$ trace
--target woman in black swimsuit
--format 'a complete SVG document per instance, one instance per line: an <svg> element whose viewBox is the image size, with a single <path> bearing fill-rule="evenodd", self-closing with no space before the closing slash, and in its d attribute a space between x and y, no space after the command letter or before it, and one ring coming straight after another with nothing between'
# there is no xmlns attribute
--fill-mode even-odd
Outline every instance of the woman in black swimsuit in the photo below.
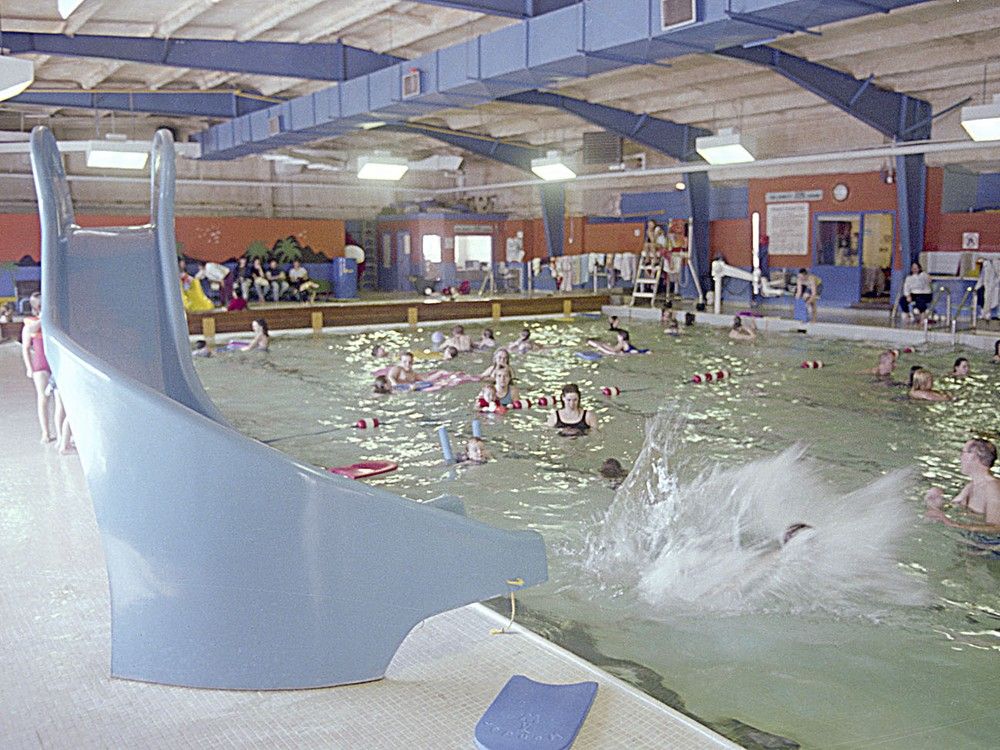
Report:
<svg viewBox="0 0 1000 750"><path fill-rule="evenodd" d="M576 384L567 384L562 389L563 407L553 412L548 416L547 425L559 429L562 435L580 435L597 426L597 420L593 413L582 409L580 403L581 399L580 390Z"/></svg>

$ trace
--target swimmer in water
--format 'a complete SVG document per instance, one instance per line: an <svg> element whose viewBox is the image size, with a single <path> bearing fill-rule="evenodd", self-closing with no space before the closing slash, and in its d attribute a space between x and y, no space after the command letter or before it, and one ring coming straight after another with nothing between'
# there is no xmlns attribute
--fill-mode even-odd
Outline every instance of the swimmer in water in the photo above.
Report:
<svg viewBox="0 0 1000 750"><path fill-rule="evenodd" d="M374 359L381 359L386 358L389 356L388 352L384 346L380 345L374 345L371 351L371 357Z"/></svg>
<svg viewBox="0 0 1000 750"><path fill-rule="evenodd" d="M443 342L442 348L454 347L459 352L472 352L472 342L470 337L465 333L463 325L455 325L452 330L452 335Z"/></svg>
<svg viewBox="0 0 1000 750"><path fill-rule="evenodd" d="M619 320L618 316L612 315L609 319L609 326L608 331L615 332L620 330L619 325Z"/></svg>
<svg viewBox="0 0 1000 750"><path fill-rule="evenodd" d="M485 443L482 438L473 437L468 440L465 453L459 459L459 463L485 464L489 459L489 456L485 449Z"/></svg>
<svg viewBox="0 0 1000 750"><path fill-rule="evenodd" d="M933 377L930 372L921 368L919 368L912 373L912 384L908 395L911 399L918 400L923 400L935 402L950 401L952 396L933 389Z"/></svg>
<svg viewBox="0 0 1000 750"><path fill-rule="evenodd" d="M494 331L490 328L484 328L481 335L481 339L475 344L475 349L482 351L494 349L498 346L494 336Z"/></svg>
<svg viewBox="0 0 1000 750"><path fill-rule="evenodd" d="M192 352L192 357L205 358L210 357L212 353L210 348L207 346L207 342L203 339L200 339L195 342L194 350Z"/></svg>
<svg viewBox="0 0 1000 750"><path fill-rule="evenodd" d="M968 359L964 357L960 357L955 360L951 374L955 379L963 379L970 374L970 364Z"/></svg>
<svg viewBox="0 0 1000 750"><path fill-rule="evenodd" d="M547 425L558 429L563 436L573 436L586 434L590 429L597 427L597 421L593 412L581 408L581 396L579 388L576 384L567 384L562 389L562 396L563 406L551 412L547 420Z"/></svg>
<svg viewBox="0 0 1000 750"><path fill-rule="evenodd" d="M1000 339L997 339L994 344L994 353L992 359L992 363L1000 363Z"/></svg>
<svg viewBox="0 0 1000 750"><path fill-rule="evenodd" d="M512 406L513 401L521 399L518 387L512 383L513 379L509 368L496 368L494 379L494 384L495 400L502 406L508 407Z"/></svg>
<svg viewBox="0 0 1000 750"><path fill-rule="evenodd" d="M925 495L926 511L925 518L942 523L951 527L975 533L973 544L1000 551L1000 480L992 474L992 468L997 459L997 449L993 443L980 437L965 442L960 457L961 471L971 480L951 501L951 505L983 519L982 523L967 524L954 521L946 516L943 509L945 504L943 490L934 486Z"/></svg>
<svg viewBox="0 0 1000 750"><path fill-rule="evenodd" d="M897 356L892 350L886 350L880 353L877 365L873 368L864 372L875 375L878 380L886 380L890 379L896 366Z"/></svg>
<svg viewBox="0 0 1000 750"><path fill-rule="evenodd" d="M757 339L757 332L755 323L751 317L745 325L742 316L738 315L734 317L732 326L728 334L729 338L734 340L753 341Z"/></svg>
<svg viewBox="0 0 1000 750"><path fill-rule="evenodd" d="M497 396L495 387L492 383L488 383L483 385L483 386L477 397L477 401L484 401L488 404L497 402Z"/></svg>
<svg viewBox="0 0 1000 750"><path fill-rule="evenodd" d="M393 393L393 388L388 379L385 375L380 375L375 378L374 382L373 391L374 393L384 395Z"/></svg>
<svg viewBox="0 0 1000 750"><path fill-rule="evenodd" d="M508 348L510 352L520 354L525 354L532 351L541 350L543 347L535 342L530 340L531 332L528 328L523 328L518 339L510 344Z"/></svg>
<svg viewBox="0 0 1000 750"><path fill-rule="evenodd" d="M261 317L252 321L252 329L254 336L249 345L241 351L255 351L253 350L265 351L269 351L269 329L266 320Z"/></svg>
<svg viewBox="0 0 1000 750"><path fill-rule="evenodd" d="M499 348L494 351L492 362L480 375L480 380L492 382L494 379L496 369L500 367L506 367L511 369L512 378L514 375L514 370L511 366L510 361L510 352L505 348Z"/></svg>
<svg viewBox="0 0 1000 750"><path fill-rule="evenodd" d="M459 355L459 351L456 347L452 346L446 346L443 351L442 356L442 360L449 360L454 359Z"/></svg>
<svg viewBox="0 0 1000 750"><path fill-rule="evenodd" d="M623 329L616 330L617 338L617 342L613 347L601 342L594 340L588 340L588 344L603 354L611 356L636 353L639 351L630 343L630 336L628 331Z"/></svg>
<svg viewBox="0 0 1000 750"><path fill-rule="evenodd" d="M627 476L628 473L617 459L613 458L606 458L603 462L599 470L600 475L604 478L610 480L611 487L617 488Z"/></svg>
<svg viewBox="0 0 1000 750"><path fill-rule="evenodd" d="M664 306L661 311L661 325L663 326L664 332L668 335L679 335L679 323L673 310Z"/></svg>
<svg viewBox="0 0 1000 750"><path fill-rule="evenodd" d="M387 373L387 377L390 383L393 387L400 385L411 385L417 382L420 378L413 368L413 364L414 358L412 352L404 352L400 357L399 363L391 367Z"/></svg>

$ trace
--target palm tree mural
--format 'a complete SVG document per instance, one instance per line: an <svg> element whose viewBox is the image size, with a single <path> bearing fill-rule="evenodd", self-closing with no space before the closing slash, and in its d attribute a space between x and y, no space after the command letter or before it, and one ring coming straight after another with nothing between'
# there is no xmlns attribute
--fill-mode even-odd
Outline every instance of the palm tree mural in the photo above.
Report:
<svg viewBox="0 0 1000 750"><path fill-rule="evenodd" d="M302 251L298 243L294 237L289 236L282 239L277 242L274 248L275 253L280 262L285 263L290 263L295 260L301 260L302 256Z"/></svg>
<svg viewBox="0 0 1000 750"><path fill-rule="evenodd" d="M245 254L248 260L252 261L258 259L262 261L267 261L271 251L266 244L259 240L254 240L247 248Z"/></svg>

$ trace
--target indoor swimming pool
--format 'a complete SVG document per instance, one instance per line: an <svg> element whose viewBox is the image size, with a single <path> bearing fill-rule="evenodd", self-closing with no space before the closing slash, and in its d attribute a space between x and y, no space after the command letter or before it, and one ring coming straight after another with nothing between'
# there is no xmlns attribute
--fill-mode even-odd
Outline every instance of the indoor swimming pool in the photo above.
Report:
<svg viewBox="0 0 1000 750"><path fill-rule="evenodd" d="M912 402L901 385L879 383L868 373L883 346L786 334L768 334L753 344L729 341L724 329L695 326L672 338L652 324L628 324L634 344L652 353L587 362L575 356L593 336L613 341L603 319L532 320L532 336L546 349L512 359L522 397L553 396L565 383L576 382L600 426L588 436L564 437L544 425L548 409L517 409L501 415L479 413L476 383L428 393L373 394L371 372L392 362L372 360L371 347L422 352L436 328L273 338L268 354L229 353L195 361L197 370L213 400L241 431L313 465L338 466L376 458L398 462L399 470L370 480L418 502L448 493L462 498L470 515L490 524L539 530L546 539L551 580L518 596L518 621L748 746L747 725L811 748L994 747L1000 728L995 688L1000 668L1000 561L970 552L953 529L921 521L925 489L939 484L950 497L962 487L958 456L966 439L980 434L997 442L1000 368L986 354L933 346L901 354L894 379L903 383L913 363L930 368L950 403ZM479 418L491 461L481 465L445 466L436 429L445 424L457 451L463 447L473 418ZM490 354L465 354L453 361L419 360L416 369L483 372ZM597 471L611 456L635 471L618 490ZM961 381L946 376L960 353L972 360L972 375ZM495 327L501 344L514 339L522 323L505 322ZM729 370L722 382L693 384L693 374ZM797 522L811 526L782 547L782 533ZM356 429L356 420L379 418L378 429ZM622 389L615 398L601 395L604 386ZM804 369L803 361L821 361L822 369ZM475 341L483 326L467 325Z"/></svg>

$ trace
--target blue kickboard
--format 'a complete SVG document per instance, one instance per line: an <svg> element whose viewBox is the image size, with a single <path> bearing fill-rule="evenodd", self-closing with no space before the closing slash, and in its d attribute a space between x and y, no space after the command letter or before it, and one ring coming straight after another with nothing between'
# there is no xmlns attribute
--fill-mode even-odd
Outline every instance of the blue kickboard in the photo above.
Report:
<svg viewBox="0 0 1000 750"><path fill-rule="evenodd" d="M575 352L575 356L582 360L591 362L600 360L603 356L601 353L595 351L595 352L584 351L582 352Z"/></svg>
<svg viewBox="0 0 1000 750"><path fill-rule="evenodd" d="M522 675L515 675L508 681L477 724L475 730L475 745L482 750L567 750L573 743L593 703L598 687L596 682L587 682L555 685L536 682Z"/></svg>
<svg viewBox="0 0 1000 750"><path fill-rule="evenodd" d="M801 322L809 322L809 312L805 301L800 298L796 298L794 302L794 318Z"/></svg>

